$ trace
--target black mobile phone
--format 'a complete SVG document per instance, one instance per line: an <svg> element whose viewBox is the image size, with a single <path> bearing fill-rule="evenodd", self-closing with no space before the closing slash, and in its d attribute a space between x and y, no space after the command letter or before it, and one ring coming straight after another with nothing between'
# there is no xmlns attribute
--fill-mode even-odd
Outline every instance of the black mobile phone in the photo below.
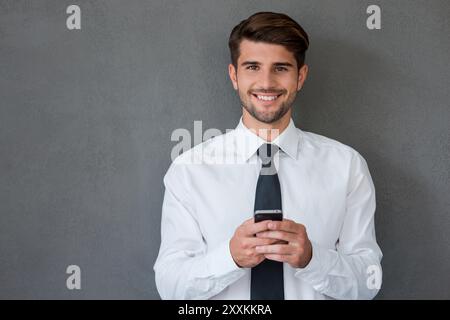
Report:
<svg viewBox="0 0 450 320"><path fill-rule="evenodd" d="M278 209L273 209L275 210L256 210L254 213L254 221L255 223L266 220L282 221L283 217L282 210Z"/></svg>

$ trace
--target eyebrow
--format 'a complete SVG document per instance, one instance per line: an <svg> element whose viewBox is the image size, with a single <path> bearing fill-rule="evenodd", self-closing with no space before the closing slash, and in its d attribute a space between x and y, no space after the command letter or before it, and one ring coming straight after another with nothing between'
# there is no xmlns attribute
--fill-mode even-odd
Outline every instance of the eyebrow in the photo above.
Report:
<svg viewBox="0 0 450 320"><path fill-rule="evenodd" d="M290 67L294 67L294 65L288 62L276 62L272 64L275 66L281 66ZM261 63L257 61L245 61L241 63L241 66L252 65L261 65Z"/></svg>

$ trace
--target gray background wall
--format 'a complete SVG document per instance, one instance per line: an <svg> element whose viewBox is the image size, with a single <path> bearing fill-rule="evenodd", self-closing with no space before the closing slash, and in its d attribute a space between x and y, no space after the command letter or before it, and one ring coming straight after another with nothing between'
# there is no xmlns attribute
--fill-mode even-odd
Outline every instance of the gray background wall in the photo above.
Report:
<svg viewBox="0 0 450 320"><path fill-rule="evenodd" d="M0 0L0 298L46 299L131 298L158 299L152 268L159 248L160 217L163 193L162 178L170 164L171 134L176 127L193 131L194 120L203 120L203 128L234 129L241 113L238 100L227 77L228 52L227 40L232 27L254 12L267 10L287 13L302 24L312 39L307 58L311 73L295 105L294 120L300 128L328 136L354 147L367 159L377 191L376 227L378 239L383 251L384 283L378 298L450 298L450 284L449 109L449 1L363 1L357 0L271 1L34 1ZM366 7L375 3L382 8L382 30L369 31L366 27ZM77 3L81 8L81 30L69 31L66 27L66 7ZM66 267L72 264L81 266L82 290L66 289Z"/></svg>

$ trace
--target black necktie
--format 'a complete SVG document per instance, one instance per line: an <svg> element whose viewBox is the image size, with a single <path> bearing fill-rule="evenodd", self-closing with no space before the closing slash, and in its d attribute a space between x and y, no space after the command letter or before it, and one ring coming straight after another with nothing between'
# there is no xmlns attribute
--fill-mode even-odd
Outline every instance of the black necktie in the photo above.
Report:
<svg viewBox="0 0 450 320"><path fill-rule="evenodd" d="M282 209L281 202L281 191L278 176L273 159L278 150L277 146L273 144L264 144L256 151L262 162L262 167L258 178L255 199L255 203L254 210ZM284 300L283 267L284 263L266 259L251 269L251 300Z"/></svg>

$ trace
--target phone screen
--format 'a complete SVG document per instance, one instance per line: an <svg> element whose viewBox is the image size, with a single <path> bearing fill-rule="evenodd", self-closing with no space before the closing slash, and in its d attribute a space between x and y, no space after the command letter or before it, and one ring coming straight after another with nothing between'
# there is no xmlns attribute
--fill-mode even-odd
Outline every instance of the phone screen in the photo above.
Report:
<svg viewBox="0 0 450 320"><path fill-rule="evenodd" d="M254 214L254 219L255 223L266 220L281 221L283 220L283 217L282 210L277 209L275 210L256 210Z"/></svg>

